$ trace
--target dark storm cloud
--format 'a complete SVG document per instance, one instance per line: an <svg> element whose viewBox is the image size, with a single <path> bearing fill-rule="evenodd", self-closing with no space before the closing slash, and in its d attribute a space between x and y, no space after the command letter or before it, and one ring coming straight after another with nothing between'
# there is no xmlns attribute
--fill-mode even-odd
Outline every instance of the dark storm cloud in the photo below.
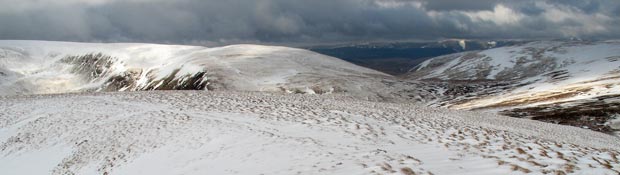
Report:
<svg viewBox="0 0 620 175"><path fill-rule="evenodd" d="M553 0L550 2L559 3L563 3L570 4L571 6L581 10L587 13L595 13L601 10L601 4L606 4L606 1L604 0L585 0L587 1L581 0Z"/></svg>
<svg viewBox="0 0 620 175"><path fill-rule="evenodd" d="M464 1L442 0L225 0L72 0L60 1L50 0L0 0L0 39L33 39L87 41L129 41L133 42L210 43L270 42L293 43L316 42L340 42L370 40L432 39L447 38L520 38L527 39L545 37L549 38L564 37L587 37L591 38L604 37L618 38L620 4L614 0L521 0L517 1L499 0L474 0Z"/></svg>
<svg viewBox="0 0 620 175"><path fill-rule="evenodd" d="M484 10L491 10L499 3L503 0L467 0L469 1L463 0L458 1L452 0L422 0L423 3L426 9L433 10L441 11L452 10L467 10L471 11Z"/></svg>

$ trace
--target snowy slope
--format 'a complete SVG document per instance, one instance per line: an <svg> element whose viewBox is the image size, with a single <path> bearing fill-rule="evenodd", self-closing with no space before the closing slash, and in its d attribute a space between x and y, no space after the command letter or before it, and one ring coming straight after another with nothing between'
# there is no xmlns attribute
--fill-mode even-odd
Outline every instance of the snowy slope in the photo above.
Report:
<svg viewBox="0 0 620 175"><path fill-rule="evenodd" d="M614 114L620 113L620 49L620 42L614 41L603 42L557 41L541 41L519 45L443 56L426 61L412 71L407 77L411 80L416 80L433 85L427 87L434 87L436 94L426 95L433 98L426 101L429 105L449 107L455 109L480 109L496 111L500 111L504 114L517 117L526 117L551 122L591 128L598 131L609 132L613 130L605 125L611 119Z"/></svg>
<svg viewBox="0 0 620 175"><path fill-rule="evenodd" d="M592 98L612 94L620 94L620 53L620 42L564 42L544 41L474 52L468 52L431 59L418 66L408 77L416 79L435 79L451 81L470 81L474 82L487 81L505 81L516 86L506 91L487 98L481 98L470 103L460 104L452 107L462 109L472 109L495 105L499 106L508 105L512 103L533 105Z"/></svg>
<svg viewBox="0 0 620 175"><path fill-rule="evenodd" d="M236 45L214 48L208 48L196 46L167 45L127 43L119 44L105 44L35 41L0 41L0 95L58 93L92 91L176 90L197 89L256 91L282 91L306 93L324 93L348 91L370 96L375 86L381 84L366 80L390 76L379 72L351 64L341 60L304 50L282 47L251 45Z"/></svg>
<svg viewBox="0 0 620 175"><path fill-rule="evenodd" d="M0 170L5 174L218 174L433 174L548 174L618 174L620 170L620 139L607 135L577 128L499 116L487 113L469 112L434 109L404 104L366 102L333 95L317 96L230 92L176 91L159 91L155 92L119 92L0 97L0 134Z"/></svg>
<svg viewBox="0 0 620 175"><path fill-rule="evenodd" d="M423 63L414 69L409 76L422 79L465 80L510 80L535 77L545 73L562 70L566 70L569 77L582 77L597 76L619 69L617 62L620 57L620 42L611 41L607 42L571 42L549 41L538 41L514 46L502 47L488 50L468 52L444 56L428 60Z"/></svg>

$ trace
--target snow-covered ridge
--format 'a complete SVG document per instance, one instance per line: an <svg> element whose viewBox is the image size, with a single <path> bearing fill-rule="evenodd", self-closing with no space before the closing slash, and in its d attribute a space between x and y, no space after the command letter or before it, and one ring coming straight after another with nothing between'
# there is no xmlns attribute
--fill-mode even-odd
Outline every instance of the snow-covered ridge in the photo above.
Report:
<svg viewBox="0 0 620 175"><path fill-rule="evenodd" d="M215 174L431 174L469 174L473 175L498 174L618 174L620 170L620 139L611 136L578 128L499 116L487 113L457 111L427 108L409 104L381 103L355 100L340 96L287 95L243 92L159 91L145 92L88 93L0 97L0 121L0 168L4 174Z"/></svg>
<svg viewBox="0 0 620 175"><path fill-rule="evenodd" d="M618 62L620 58L620 42L611 41L607 42L571 42L549 41L539 41L520 45L497 48L487 50L467 52L444 56L428 60L424 62L415 68L409 76L422 79L463 80L513 80L527 78L536 78L546 73L550 73L556 71L564 71L566 76L580 79L595 76L600 76L618 70L620 65Z"/></svg>
<svg viewBox="0 0 620 175"><path fill-rule="evenodd" d="M430 103L456 109L477 109L506 110L501 113L517 117L530 117L556 123L570 124L574 126L594 128L599 131L610 132L610 128L603 124L614 114L620 113L619 103L620 99L620 41L596 42L572 41L568 42L552 41L539 41L520 45L448 55L428 60L417 67L407 76L411 79L419 80L441 87L436 90L440 94L432 96L439 98Z"/></svg>
<svg viewBox="0 0 620 175"><path fill-rule="evenodd" d="M105 44L39 41L0 41L0 95L55 93L93 91L175 90L191 89L195 90L210 89L223 89L247 91L297 91L307 93L327 93L337 91L369 91L360 87L373 87L361 79L389 76L382 73L354 65L338 59L299 49L271 46L249 45L236 45L213 48L195 46L124 43Z"/></svg>
<svg viewBox="0 0 620 175"><path fill-rule="evenodd" d="M492 97L480 99L470 103L453 106L457 108L468 109L484 107L494 104L499 106L514 102L529 105L544 104L581 99L585 99L614 94L620 94L620 53L620 42L560 42L546 41L544 42L535 42L517 46L497 48L483 51L461 53L430 59L419 66L408 76L417 79L437 79L447 81L467 81L471 82L492 81L503 81L514 85L502 93ZM534 97L539 97L546 100L530 100Z"/></svg>

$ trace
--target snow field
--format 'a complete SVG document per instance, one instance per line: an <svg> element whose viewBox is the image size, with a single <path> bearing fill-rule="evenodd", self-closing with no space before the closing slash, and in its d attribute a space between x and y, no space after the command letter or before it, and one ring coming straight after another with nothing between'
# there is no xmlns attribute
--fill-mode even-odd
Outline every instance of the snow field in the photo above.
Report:
<svg viewBox="0 0 620 175"><path fill-rule="evenodd" d="M84 93L74 94L0 97L0 122L0 169L16 174L44 172L54 174L290 174L524 174L528 173L617 174L620 169L619 138L582 129L498 116L492 114L427 108L414 105L359 101L351 97L336 95L285 95L262 93L181 91L157 91L153 92ZM24 168L12 165L29 165Z"/></svg>

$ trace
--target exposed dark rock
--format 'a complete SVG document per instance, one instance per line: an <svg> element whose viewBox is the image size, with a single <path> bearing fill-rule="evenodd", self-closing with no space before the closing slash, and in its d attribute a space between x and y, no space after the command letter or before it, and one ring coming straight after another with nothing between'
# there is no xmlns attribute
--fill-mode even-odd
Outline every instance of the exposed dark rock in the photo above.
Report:
<svg viewBox="0 0 620 175"><path fill-rule="evenodd" d="M175 69L170 75L158 80L151 79L146 87L138 87L137 82L143 70L131 70L119 75L115 75L108 78L105 82L103 86L98 89L101 91L136 90L202 90L209 89L209 82L205 71L190 75L177 75L180 69ZM62 59L61 62L73 65L71 72L84 76L89 81L104 77L108 74L112 66L117 59L111 56L105 55L101 53L93 53L79 56L68 56ZM148 72L146 77L152 77L153 72Z"/></svg>
<svg viewBox="0 0 620 175"><path fill-rule="evenodd" d="M101 90L106 91L116 91L124 89L132 90L136 88L137 81L139 77L142 72L142 70L130 70L121 75L118 75L110 77L103 86Z"/></svg>
<svg viewBox="0 0 620 175"><path fill-rule="evenodd" d="M613 56L615 57L611 57L605 58L610 62L615 62L620 61L620 56Z"/></svg>
<svg viewBox="0 0 620 175"><path fill-rule="evenodd" d="M567 70L557 70L559 71L554 71L543 75L549 77L549 82L555 82L569 79L570 77Z"/></svg>
<svg viewBox="0 0 620 175"><path fill-rule="evenodd" d="M181 69L175 69L171 74L164 78L160 80L156 80L152 81L149 85L141 90L203 90L207 89L208 91L208 86L209 82L207 77L207 73L204 71L202 71L192 75L184 75L176 76Z"/></svg>
<svg viewBox="0 0 620 175"><path fill-rule="evenodd" d="M116 58L100 53L91 53L86 55L76 56L68 56L60 60L61 62L73 65L72 72L77 74L82 75L89 80L97 79L104 76L109 70L115 62Z"/></svg>

